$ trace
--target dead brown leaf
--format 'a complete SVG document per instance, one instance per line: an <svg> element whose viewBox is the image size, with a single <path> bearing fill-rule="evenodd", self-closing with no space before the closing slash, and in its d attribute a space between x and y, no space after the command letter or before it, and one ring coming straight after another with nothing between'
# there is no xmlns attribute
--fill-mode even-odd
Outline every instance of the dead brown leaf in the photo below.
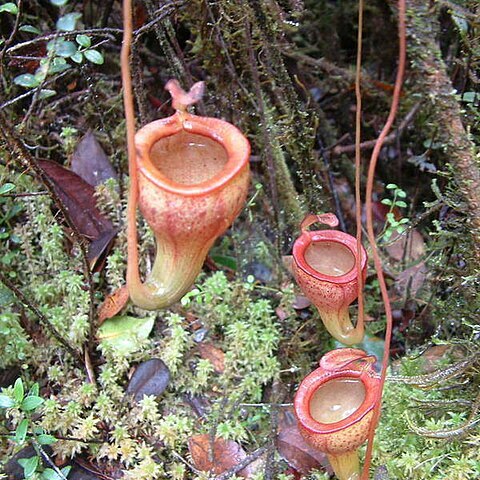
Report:
<svg viewBox="0 0 480 480"><path fill-rule="evenodd" d="M94 195L94 188L86 182L75 173L53 162L46 160L39 160L38 164L52 181L54 185L56 193L62 201L69 213L71 220L79 231L79 233L91 241L88 255L88 259L92 270L98 260L108 249L113 239L117 232L111 221L102 214L97 207Z"/></svg>
<svg viewBox="0 0 480 480"><path fill-rule="evenodd" d="M400 261L403 259L407 262L418 260L425 254L425 243L422 236L418 230L412 229L409 233L403 234L396 234L392 235L390 245L386 247L386 251L393 260Z"/></svg>
<svg viewBox="0 0 480 480"><path fill-rule="evenodd" d="M71 159L71 169L85 181L92 186L96 186L104 182L110 178L117 178L117 175L102 147L91 130L88 130L76 147Z"/></svg>
<svg viewBox="0 0 480 480"><path fill-rule="evenodd" d="M307 308L311 305L311 301L305 296L299 295L297 295L294 300L292 307L296 310L301 310Z"/></svg>
<svg viewBox="0 0 480 480"><path fill-rule="evenodd" d="M397 277L395 281L395 287L397 292L402 296L407 292L410 298L415 298L417 293L424 284L428 271L425 262L422 261L417 264L410 267L401 272Z"/></svg>
<svg viewBox="0 0 480 480"><path fill-rule="evenodd" d="M126 286L122 286L107 296L103 302L98 309L98 324L101 325L105 320L114 316L121 311L129 300L129 294L128 290Z"/></svg>
<svg viewBox="0 0 480 480"><path fill-rule="evenodd" d="M213 366L216 373L223 373L225 369L225 355L223 351L218 348L214 347L211 343L206 343L200 342L197 347L199 351L202 358L207 360L211 362Z"/></svg>
<svg viewBox="0 0 480 480"><path fill-rule="evenodd" d="M247 454L239 444L230 440L225 440L216 437L212 439L211 435L205 434L192 436L188 441L189 451L194 465L198 470L211 472L217 476L231 469L247 458ZM248 478L255 473L255 465L249 464L236 475Z"/></svg>
<svg viewBox="0 0 480 480"><path fill-rule="evenodd" d="M288 464L288 465L304 475L308 474L315 469L326 469L329 464L325 454L309 446L303 438L298 429L296 417L295 417L291 408L282 414L279 424L279 432L276 443L277 449L280 454Z"/></svg>

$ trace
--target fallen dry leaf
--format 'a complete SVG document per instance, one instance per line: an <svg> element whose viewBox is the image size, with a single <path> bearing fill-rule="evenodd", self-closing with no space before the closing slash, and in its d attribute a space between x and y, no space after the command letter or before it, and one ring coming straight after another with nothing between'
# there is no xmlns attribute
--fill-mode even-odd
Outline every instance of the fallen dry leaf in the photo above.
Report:
<svg viewBox="0 0 480 480"><path fill-rule="evenodd" d="M59 196L69 213L71 220L81 234L91 241L88 256L89 263L92 269L99 258L108 248L117 232L111 221L104 216L97 208L94 193L94 188L86 182L75 173L53 162L46 160L39 160L38 164L44 171L54 184L56 194Z"/></svg>
<svg viewBox="0 0 480 480"><path fill-rule="evenodd" d="M407 292L410 298L415 298L417 293L424 283L428 272L425 262L422 261L417 264L410 267L401 272L397 277L395 281L395 287L398 294L402 296Z"/></svg>
<svg viewBox="0 0 480 480"><path fill-rule="evenodd" d="M325 454L311 447L307 444L298 430L297 421L291 408L282 413L279 424L279 433L276 441L278 453L282 456L289 466L293 468L302 474L306 475L315 469L325 470L329 464Z"/></svg>
<svg viewBox="0 0 480 480"><path fill-rule="evenodd" d="M219 475L234 467L247 458L247 454L239 444L230 440L224 440L220 438L214 438L212 442L212 436L206 434L192 436L188 441L189 451L194 465L198 470L211 472L216 475ZM248 479L255 472L255 465L251 464L236 474Z"/></svg>
<svg viewBox="0 0 480 480"><path fill-rule="evenodd" d="M223 351L215 347L211 343L206 343L200 342L197 347L199 351L202 358L207 360L211 362L213 366L216 373L223 373L225 369L225 355Z"/></svg>
<svg viewBox="0 0 480 480"><path fill-rule="evenodd" d="M91 130L88 130L76 147L73 153L71 163L71 170L81 177L85 181L92 186L96 186L104 182L110 178L117 178L117 175L102 147Z"/></svg>
<svg viewBox="0 0 480 480"><path fill-rule="evenodd" d="M296 310L301 310L307 308L311 305L311 301L305 296L299 295L297 295L294 300L292 307Z"/></svg>
<svg viewBox="0 0 480 480"><path fill-rule="evenodd" d="M129 300L129 294L128 290L126 286L122 286L107 296L103 302L99 307L98 312L98 324L101 325L105 320L114 316L121 311Z"/></svg>
<svg viewBox="0 0 480 480"><path fill-rule="evenodd" d="M140 364L136 369L130 380L126 390L127 394L132 395L137 402L143 399L144 395L151 395L158 396L162 394L168 385L170 378L170 372L166 364L161 359L153 358Z"/></svg>
<svg viewBox="0 0 480 480"><path fill-rule="evenodd" d="M421 234L416 229L412 229L408 234L401 234L392 235L390 245L386 247L386 251L393 260L400 261L405 258L406 263L417 260L425 254L425 243Z"/></svg>

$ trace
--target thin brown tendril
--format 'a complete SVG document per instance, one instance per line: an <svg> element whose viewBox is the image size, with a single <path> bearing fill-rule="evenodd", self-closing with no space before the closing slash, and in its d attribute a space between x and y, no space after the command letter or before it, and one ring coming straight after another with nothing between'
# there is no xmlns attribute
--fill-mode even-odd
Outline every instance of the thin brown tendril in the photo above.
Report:
<svg viewBox="0 0 480 480"><path fill-rule="evenodd" d="M124 27L123 38L121 53L121 65L123 92L123 97L126 121L127 141L130 187L127 212L127 235L128 249L127 272L127 286L132 275L138 275L138 252L137 239L136 214L138 195L138 182L136 164L135 158L136 156L134 139L135 135L135 119L132 86L130 67L130 55L133 29L132 24L132 9L131 0L123 0L123 23Z"/></svg>
<svg viewBox="0 0 480 480"><path fill-rule="evenodd" d="M378 252L373 225L373 215L372 204L373 182L378 158L385 139L394 121L398 107L405 69L406 55L405 0L398 0L398 7L399 61L391 107L387 120L379 136L371 156L367 179L366 200L367 232L372 251L376 271L385 308L386 320L386 326L384 356L382 363L381 378L371 425L369 430L368 443L361 480L368 480L373 447L373 441L381 410L381 400L389 359L392 330L392 313L386 284L382 268L382 263Z"/></svg>
<svg viewBox="0 0 480 480"><path fill-rule="evenodd" d="M362 42L363 22L363 0L359 0L357 48L356 73L355 83L356 103L355 149L355 187L356 209L356 238L357 246L356 265L358 288L358 309L357 324L356 328L363 331L364 325L364 304L363 287L362 264L362 215L361 192L361 150L360 146L361 140L361 116L362 108L361 85Z"/></svg>

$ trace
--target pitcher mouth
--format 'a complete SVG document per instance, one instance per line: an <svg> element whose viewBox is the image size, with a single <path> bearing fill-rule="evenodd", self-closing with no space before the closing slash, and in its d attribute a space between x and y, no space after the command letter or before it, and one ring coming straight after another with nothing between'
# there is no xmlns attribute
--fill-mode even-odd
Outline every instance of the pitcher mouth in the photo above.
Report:
<svg viewBox="0 0 480 480"><path fill-rule="evenodd" d="M357 254L357 245L355 237L340 231L334 230L324 230L320 231L304 232L296 241L293 248L293 257L295 262L299 268L309 275L321 280L331 283L340 284L344 284L353 281L357 278L357 272L355 267ZM348 260L342 259L343 267L339 269L339 273L333 272L330 274L317 270L307 261L306 257L312 246L319 245L325 245L329 244L336 248L344 249ZM364 271L367 261L367 253L362 245L361 250L362 259L361 262L361 270Z"/></svg>
<svg viewBox="0 0 480 480"><path fill-rule="evenodd" d="M136 133L135 140L137 155L137 163L140 173L161 189L174 193L186 196L199 196L216 190L222 187L246 167L248 168L250 152L250 144L241 132L234 126L224 121L207 117L200 117L193 115L176 113L170 117L152 122L143 127ZM181 183L173 180L162 173L154 164L151 157L151 152L155 144L161 140L175 135L181 132L186 132L204 137L217 143L225 150L227 161L218 173L207 180L199 183Z"/></svg>
<svg viewBox="0 0 480 480"><path fill-rule="evenodd" d="M303 427L311 433L321 435L333 433L343 430L357 423L374 409L376 396L376 388L374 383L374 379L364 372L352 370L341 370L343 371L326 374L319 374L315 371L308 375L301 383L297 391L294 402L294 407L297 418ZM311 410L312 400L315 394L323 387L334 380L351 380L356 382L360 382L363 387L364 395L363 399L356 407L352 413L339 421L334 421L326 423L317 420L312 414ZM366 378L370 378L373 382L368 382Z"/></svg>

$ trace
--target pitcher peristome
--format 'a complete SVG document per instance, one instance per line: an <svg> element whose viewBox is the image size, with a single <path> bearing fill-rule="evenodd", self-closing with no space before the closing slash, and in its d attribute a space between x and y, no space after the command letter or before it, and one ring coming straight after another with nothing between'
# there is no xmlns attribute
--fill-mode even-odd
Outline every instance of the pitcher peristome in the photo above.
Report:
<svg viewBox="0 0 480 480"><path fill-rule="evenodd" d="M222 120L188 114L185 107L198 100L202 89L196 84L189 93L183 92L175 81L170 81L167 87L172 95L177 112L170 117L152 122L140 129L135 136L136 156L136 166L138 173L138 195L130 200L137 202L141 212L155 235L157 251L153 267L145 282L141 282L138 265L129 265L127 273L127 284L132 301L138 306L150 310L164 308L179 300L190 288L201 269L208 251L218 236L224 233L239 213L245 201L249 183L249 142L236 127Z"/></svg>

